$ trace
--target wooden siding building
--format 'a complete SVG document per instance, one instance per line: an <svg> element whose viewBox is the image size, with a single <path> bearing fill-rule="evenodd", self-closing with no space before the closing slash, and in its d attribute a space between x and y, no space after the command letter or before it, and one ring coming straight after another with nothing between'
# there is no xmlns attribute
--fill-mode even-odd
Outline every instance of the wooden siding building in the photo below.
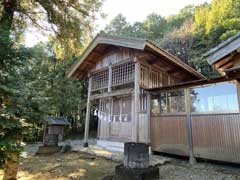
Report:
<svg viewBox="0 0 240 180"><path fill-rule="evenodd" d="M207 79L202 75L187 65L177 58L158 47L150 41L141 39L125 38L103 35L99 35L94 39L80 58L73 66L68 73L68 76L82 79L85 78L89 80L87 111L85 127L85 143L87 146L88 138L88 131L91 109L97 109L99 118L98 137L98 142L108 142L108 146L113 146L114 142L124 142L128 141L149 143L153 151L182 155L190 157L190 162L194 163L196 157L231 162L240 163L240 115L239 111L240 107L240 87L239 83L240 73L240 33L206 53L205 56L210 64L219 71L222 75L211 79Z"/></svg>
<svg viewBox="0 0 240 180"><path fill-rule="evenodd" d="M68 73L68 77L73 77L81 79L87 79L89 83L86 120L85 127L85 145L87 145L89 122L91 109L97 109L99 118L98 137L99 141L103 140L117 142L124 142L128 141L150 143L150 94L145 89L172 85L178 83L195 80L204 79L205 77L183 62L174 56L168 53L151 42L143 39L127 38L117 37L105 35L97 35L87 48L78 61L72 67ZM95 107L91 106L95 103Z"/></svg>
<svg viewBox="0 0 240 180"><path fill-rule="evenodd" d="M180 155L190 156L190 162L194 163L195 157L229 162L240 163L240 115L239 111L240 107L240 90L239 86L240 70L240 33L227 40L209 51L205 56L210 64L223 75L211 79L207 79L185 82L159 88L152 88L147 90L152 93L151 122L151 146L153 151L169 153ZM180 108L171 106L174 102L180 105Z"/></svg>

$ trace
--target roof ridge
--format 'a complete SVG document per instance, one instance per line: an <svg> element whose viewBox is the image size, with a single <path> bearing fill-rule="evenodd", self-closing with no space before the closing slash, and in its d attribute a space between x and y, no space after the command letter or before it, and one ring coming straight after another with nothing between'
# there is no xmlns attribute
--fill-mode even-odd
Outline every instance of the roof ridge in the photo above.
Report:
<svg viewBox="0 0 240 180"><path fill-rule="evenodd" d="M205 57L209 56L214 53L218 50L221 49L229 44L236 39L240 37L240 32L237 33L237 34L231 37L230 37L213 48L208 51L204 54L202 55Z"/></svg>
<svg viewBox="0 0 240 180"><path fill-rule="evenodd" d="M101 37L114 38L124 39L131 40L143 41L147 41L148 39L147 38L137 37L124 36L116 35L107 34L102 32L101 32L97 34L94 39L97 37Z"/></svg>

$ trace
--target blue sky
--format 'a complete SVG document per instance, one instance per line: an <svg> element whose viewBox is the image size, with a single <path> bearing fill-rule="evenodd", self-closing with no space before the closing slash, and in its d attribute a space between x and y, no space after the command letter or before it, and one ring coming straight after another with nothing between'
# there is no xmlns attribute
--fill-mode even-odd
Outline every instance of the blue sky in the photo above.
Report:
<svg viewBox="0 0 240 180"><path fill-rule="evenodd" d="M104 0L104 2L102 8L102 12L103 12L108 16L104 19L103 19L99 17L96 22L97 31L98 31L104 28L114 17L120 13L124 15L130 23L132 23L136 21L143 21L147 15L154 12L163 16L168 16L172 14L177 14L181 8L191 4L196 5L206 2L210 3L212 1L210 0ZM29 31L26 36L25 43L28 46L32 46L39 42L40 41L46 42L48 39L47 35L43 35L33 28L30 33Z"/></svg>

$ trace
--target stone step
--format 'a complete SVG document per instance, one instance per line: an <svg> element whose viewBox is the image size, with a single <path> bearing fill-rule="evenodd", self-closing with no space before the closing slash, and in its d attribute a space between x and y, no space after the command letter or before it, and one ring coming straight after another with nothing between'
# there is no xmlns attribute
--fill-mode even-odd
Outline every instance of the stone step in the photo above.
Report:
<svg viewBox="0 0 240 180"><path fill-rule="evenodd" d="M97 145L103 148L111 151L124 152L124 143L120 142L116 142L103 140L98 140L97 143Z"/></svg>

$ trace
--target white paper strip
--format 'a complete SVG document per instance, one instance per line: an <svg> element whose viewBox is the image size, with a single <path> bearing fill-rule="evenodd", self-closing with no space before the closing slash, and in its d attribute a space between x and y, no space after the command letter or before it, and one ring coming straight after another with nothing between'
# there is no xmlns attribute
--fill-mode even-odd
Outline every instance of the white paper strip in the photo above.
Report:
<svg viewBox="0 0 240 180"><path fill-rule="evenodd" d="M127 122L128 120L128 115L126 114L124 118L124 122Z"/></svg>
<svg viewBox="0 0 240 180"><path fill-rule="evenodd" d="M95 109L94 114L94 116L97 116L98 115L98 111L99 110Z"/></svg>
<svg viewBox="0 0 240 180"><path fill-rule="evenodd" d="M111 115L109 113L108 118L108 122L111 122Z"/></svg>

